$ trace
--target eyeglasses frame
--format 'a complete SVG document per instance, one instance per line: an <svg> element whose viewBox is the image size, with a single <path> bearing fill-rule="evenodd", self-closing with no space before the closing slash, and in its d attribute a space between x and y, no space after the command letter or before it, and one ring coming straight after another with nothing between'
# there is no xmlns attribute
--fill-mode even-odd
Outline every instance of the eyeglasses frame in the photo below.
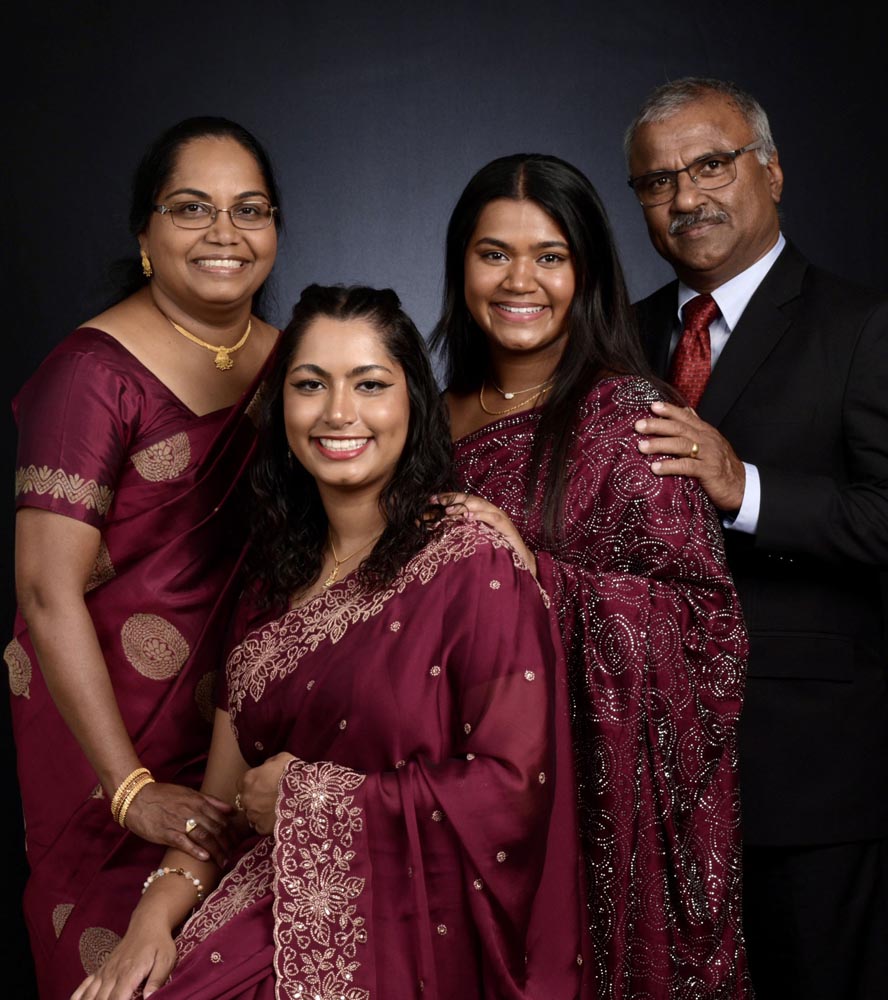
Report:
<svg viewBox="0 0 888 1000"><path fill-rule="evenodd" d="M627 180L628 185L635 193L642 207L655 207L663 204L667 204L674 199L679 189L677 179L679 174L686 173L694 185L700 190L718 190L728 186L734 182L737 176L736 167L737 158L747 152L759 149L763 146L763 140L759 139L742 147L732 150L714 151L697 158L688 166L675 170L654 170ZM709 157L723 157L728 156L734 165L734 175L724 183L705 188L699 187L697 179L691 171L697 166L703 164ZM670 197L658 202L645 204L636 190L635 185L647 177L657 176L669 175L675 180L675 188Z"/></svg>
<svg viewBox="0 0 888 1000"><path fill-rule="evenodd" d="M153 205L153 211L163 216L168 215L172 224L177 228L195 230L209 229L215 224L218 214L222 212L229 214L229 218L233 226L241 231L260 231L273 224L275 214L278 210L278 206L269 205L269 215L268 220L263 226L245 227L240 225L236 222L231 214L231 210L239 205L252 203L248 201L240 202L228 208L219 208L209 202L195 201L180 202L185 205L199 204L211 208L211 214L208 223L204 226L182 226L176 223L173 210L174 206L168 206L164 204L157 204Z"/></svg>

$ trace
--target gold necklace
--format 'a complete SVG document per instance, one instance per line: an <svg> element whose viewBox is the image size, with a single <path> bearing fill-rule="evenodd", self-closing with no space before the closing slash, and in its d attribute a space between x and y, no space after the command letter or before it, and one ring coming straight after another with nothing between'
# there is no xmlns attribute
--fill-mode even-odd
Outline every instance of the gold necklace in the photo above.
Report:
<svg viewBox="0 0 888 1000"><path fill-rule="evenodd" d="M328 540L333 558L334 562L334 566L332 570L323 582L323 587L328 588L332 586L338 578L338 574L340 567L366 548L380 537L380 532L351 553L341 559L338 556L331 535L328 534Z"/></svg>
<svg viewBox="0 0 888 1000"><path fill-rule="evenodd" d="M497 411L489 409L484 403L483 394L484 383L482 381L478 396L480 406L484 413L494 416L506 415L526 406L531 406L535 405L541 396L552 388L552 385L541 384L545 387L539 389L535 395L512 406L502 410Z"/></svg>
<svg viewBox="0 0 888 1000"><path fill-rule="evenodd" d="M497 382L492 382L493 387L507 400L511 400L517 395L523 395L546 386L554 382L554 375L550 377L538 384L528 388L507 392L498 386Z"/></svg>
<svg viewBox="0 0 888 1000"><path fill-rule="evenodd" d="M191 342L199 346L217 353L214 361L216 368L220 371L227 371L233 367L235 361L229 356L244 346L251 332L251 319L249 319L245 332L239 341L234 345L230 347L222 345L213 345L199 338L164 314L174 329Z"/></svg>

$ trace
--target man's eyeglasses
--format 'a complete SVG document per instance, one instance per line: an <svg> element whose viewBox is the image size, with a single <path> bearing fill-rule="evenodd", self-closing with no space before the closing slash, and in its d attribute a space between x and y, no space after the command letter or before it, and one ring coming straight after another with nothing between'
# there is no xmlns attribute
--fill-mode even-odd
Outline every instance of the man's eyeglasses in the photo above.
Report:
<svg viewBox="0 0 888 1000"><path fill-rule="evenodd" d="M670 202L676 195L678 188L678 175L686 172L693 183L702 190L713 190L728 186L737 178L736 159L744 153L761 148L763 142L759 140L735 150L711 153L697 159L687 166L678 170L662 170L644 174L628 180L628 184L634 191L642 206L650 207Z"/></svg>
<svg viewBox="0 0 888 1000"><path fill-rule="evenodd" d="M223 212L228 214L233 226L246 230L256 230L265 228L272 223L277 207L264 202L243 201L228 208L218 208L210 203L198 202L182 202L171 205L158 204L154 206L154 211L168 216L176 227L186 229L208 229L216 220L218 213Z"/></svg>

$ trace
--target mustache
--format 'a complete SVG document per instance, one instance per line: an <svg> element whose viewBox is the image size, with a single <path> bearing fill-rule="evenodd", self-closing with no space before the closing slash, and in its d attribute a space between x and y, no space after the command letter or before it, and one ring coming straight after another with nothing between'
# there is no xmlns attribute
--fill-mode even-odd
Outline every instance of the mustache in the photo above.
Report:
<svg viewBox="0 0 888 1000"><path fill-rule="evenodd" d="M726 223L729 219L728 213L723 210L708 210L702 207L692 212L675 216L671 222L668 230L670 235L678 235L699 224L706 223Z"/></svg>

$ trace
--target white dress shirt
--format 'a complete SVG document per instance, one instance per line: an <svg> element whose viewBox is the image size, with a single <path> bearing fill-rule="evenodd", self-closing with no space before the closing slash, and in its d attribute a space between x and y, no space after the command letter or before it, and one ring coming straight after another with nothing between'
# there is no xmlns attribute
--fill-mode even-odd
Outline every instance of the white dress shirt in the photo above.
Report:
<svg viewBox="0 0 888 1000"><path fill-rule="evenodd" d="M751 298L787 243L781 232L774 247L747 269L714 290L711 294L721 313L710 325L711 365L715 365ZM740 509L735 517L724 517L722 523L725 528L752 534L756 531L760 508L761 493L759 473L755 465L744 462L746 476L744 494ZM682 331L682 310L685 304L700 293L681 282L678 287L677 320L671 340L669 355L670 359L676 347Z"/></svg>

